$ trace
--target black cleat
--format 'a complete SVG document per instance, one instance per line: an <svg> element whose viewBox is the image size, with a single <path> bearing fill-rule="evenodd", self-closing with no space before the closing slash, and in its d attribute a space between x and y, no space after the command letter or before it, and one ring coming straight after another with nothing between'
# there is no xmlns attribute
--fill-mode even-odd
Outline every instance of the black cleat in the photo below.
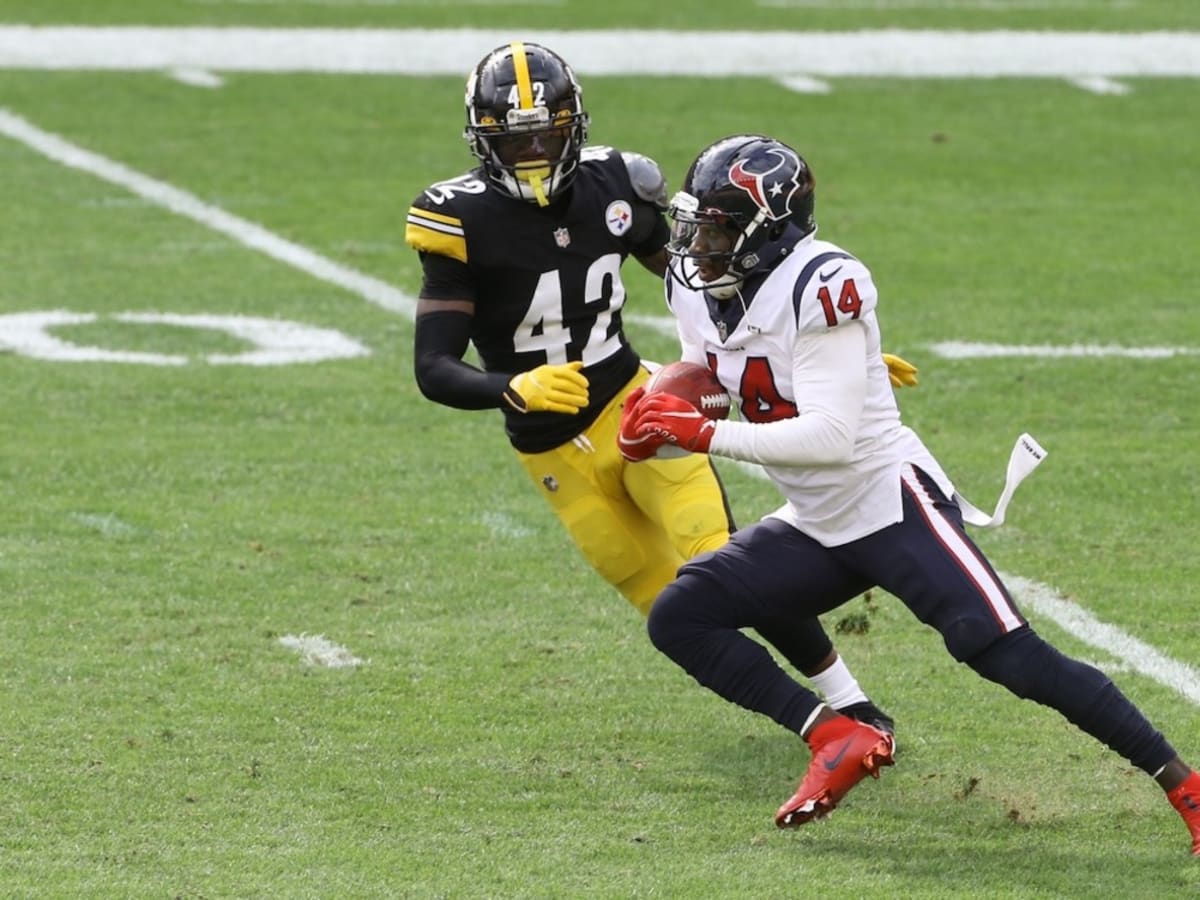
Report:
<svg viewBox="0 0 1200 900"><path fill-rule="evenodd" d="M873 703L868 700L837 709L839 713L857 721L870 725L883 732L894 737L895 733L895 727L894 720Z"/></svg>

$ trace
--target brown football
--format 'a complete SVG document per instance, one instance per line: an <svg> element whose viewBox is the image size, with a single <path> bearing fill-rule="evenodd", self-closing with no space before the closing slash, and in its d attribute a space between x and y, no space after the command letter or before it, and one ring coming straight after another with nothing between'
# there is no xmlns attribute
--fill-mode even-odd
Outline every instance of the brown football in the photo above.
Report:
<svg viewBox="0 0 1200 900"><path fill-rule="evenodd" d="M652 374L645 387L646 393L663 392L685 399L711 419L725 419L730 415L731 398L711 370L704 366L689 362L677 361L663 366Z"/></svg>

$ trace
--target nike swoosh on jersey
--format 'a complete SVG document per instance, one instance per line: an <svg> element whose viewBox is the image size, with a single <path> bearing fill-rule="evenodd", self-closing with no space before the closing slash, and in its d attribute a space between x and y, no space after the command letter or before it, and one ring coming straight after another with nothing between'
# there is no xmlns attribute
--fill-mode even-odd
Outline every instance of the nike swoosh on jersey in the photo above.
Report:
<svg viewBox="0 0 1200 900"><path fill-rule="evenodd" d="M819 273L818 276L819 280L823 283L827 282L839 272L844 266L840 265L829 273Z"/></svg>

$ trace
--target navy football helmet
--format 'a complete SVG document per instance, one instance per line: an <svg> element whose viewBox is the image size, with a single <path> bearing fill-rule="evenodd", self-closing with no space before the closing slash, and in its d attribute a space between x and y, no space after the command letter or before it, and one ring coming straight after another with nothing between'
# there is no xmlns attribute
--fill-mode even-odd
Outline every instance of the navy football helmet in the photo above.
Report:
<svg viewBox="0 0 1200 900"><path fill-rule="evenodd" d="M587 136L589 119L581 104L582 90L569 65L554 52L538 44L516 41L493 50L478 64L468 79L465 96L467 125L464 134L473 154L479 159L490 182L507 195L543 206L565 191L574 177Z"/></svg>
<svg viewBox="0 0 1200 900"><path fill-rule="evenodd" d="M806 162L796 151L782 142L762 135L746 134L723 138L702 151L689 168L681 190L672 199L669 214L673 221L672 236L667 251L675 260L671 274L691 289L705 289L718 298L730 297L749 275L771 269L801 237L814 232L814 177ZM719 228L720 240L707 241L702 229L706 226Z"/></svg>

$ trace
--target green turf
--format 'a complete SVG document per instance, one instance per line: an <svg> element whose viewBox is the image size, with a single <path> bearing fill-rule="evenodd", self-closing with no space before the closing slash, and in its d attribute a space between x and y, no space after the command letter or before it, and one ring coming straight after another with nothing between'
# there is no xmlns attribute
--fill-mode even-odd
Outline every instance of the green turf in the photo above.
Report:
<svg viewBox="0 0 1200 900"><path fill-rule="evenodd" d="M1 0L1 21L43 24L112 24L367 27L518 27L527 29L660 28L671 30L805 30L842 31L870 28L994 29L999 28L1137 31L1164 29L1184 30L1200 28L1200 10L1189 0L951 0L893 0L761 0L730 6L702 0L675 0L671 3L647 4L641 0L608 0L603 4L580 0L530 0L510 3L481 0L398 0L346 0L257 0L54 0Z"/></svg>
<svg viewBox="0 0 1200 900"><path fill-rule="evenodd" d="M649 645L636 614L587 569L508 453L496 412L456 413L421 400L411 377L411 322L0 137L0 313L59 309L102 314L101 321L55 331L64 341L195 356L241 348L222 334L116 323L103 314L146 311L277 317L340 330L372 348L369 358L279 367L65 364L0 353L0 646L5 713L0 731L0 894L17 897L1188 897L1200 890L1181 824L1149 780L1045 710L1018 702L951 662L936 637L884 594L829 616L840 647L867 688L900 721L899 765L855 792L826 824L778 833L770 817L808 761L794 738L701 690ZM835 80L830 96L795 95L762 79L589 78L593 139L657 157L674 185L697 149L725 132L766 129L799 146L817 170L820 233L859 254L876 272L886 344L921 366L922 386L901 396L904 411L977 504L996 498L1012 438L1029 429L1051 455L1019 493L1005 528L978 538L1001 569L1055 586L1105 620L1181 662L1198 663L1195 440L1200 379L1193 359L944 361L928 349L935 341L1200 346L1192 287L1200 281L1193 81L1136 79L1127 97L1099 97L1055 81ZM0 71L0 108L413 294L420 275L402 239L404 210L421 187L465 169L459 80L238 74L211 92L152 75ZM449 14L423 8L0 2L3 21L447 24ZM1190 759L1200 759L1200 709L1152 679L1114 669L1114 677ZM1096 4L1095 23L1113 28L1190 27L1191 3ZM279 636L324 633L368 662L357 670L305 669ZM743 27L739 17L712 4L677 5L638 25ZM724 466L738 517L747 522L777 503L769 485ZM1002 16L958 11L937 18L948 25L1068 26L1063 10ZM620 4L601 14L568 4L535 12L547 26L614 24ZM631 308L646 316L664 311L652 280L630 271ZM1062 649L1109 666L1114 659L1034 617ZM671 340L634 325L632 335L648 357L670 359ZM746 26L799 27L801 13L762 10ZM471 10L494 23L530 20L533 10ZM882 13L842 15L840 28L884 25Z"/></svg>

